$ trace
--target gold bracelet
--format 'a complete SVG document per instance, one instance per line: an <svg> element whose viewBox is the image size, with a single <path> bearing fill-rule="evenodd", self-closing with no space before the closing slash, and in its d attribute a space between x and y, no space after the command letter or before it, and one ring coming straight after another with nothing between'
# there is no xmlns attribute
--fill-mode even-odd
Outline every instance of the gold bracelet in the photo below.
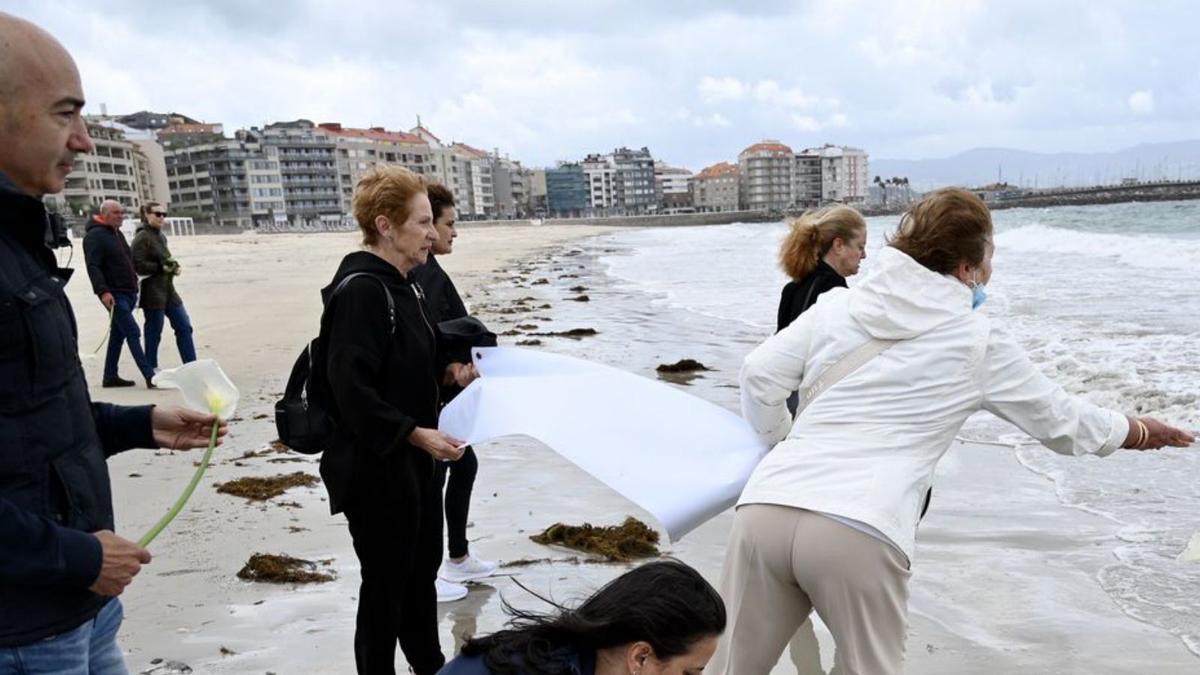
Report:
<svg viewBox="0 0 1200 675"><path fill-rule="evenodd" d="M1135 448L1140 449L1145 449L1150 439L1150 433L1146 424L1139 419L1136 420L1139 427L1139 441Z"/></svg>

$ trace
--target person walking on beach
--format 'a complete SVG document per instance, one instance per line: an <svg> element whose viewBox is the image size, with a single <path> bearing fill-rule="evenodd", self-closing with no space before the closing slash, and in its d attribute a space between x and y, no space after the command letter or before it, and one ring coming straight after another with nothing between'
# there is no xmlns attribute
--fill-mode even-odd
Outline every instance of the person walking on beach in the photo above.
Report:
<svg viewBox="0 0 1200 675"><path fill-rule="evenodd" d="M131 248L135 271L144 277L141 282L140 303L144 317L145 353L148 366L155 372L158 368L158 351L165 319L170 321L182 363L188 363L196 360L192 326L187 312L174 286L174 280L181 272L180 265L172 256L162 229L168 214L166 208L156 202L149 202L141 208L141 224L134 238Z"/></svg>
<svg viewBox="0 0 1200 675"><path fill-rule="evenodd" d="M782 289L777 315L777 332L784 329L816 302L820 295L834 288L848 288L846 278L858 273L861 261L866 257L867 226L860 213L851 207L837 206L808 211L791 223L790 229L781 246L780 261L784 271L791 279ZM798 404L798 395L794 393L788 400L788 409L794 414Z"/></svg>
<svg viewBox="0 0 1200 675"><path fill-rule="evenodd" d="M118 201L109 199L101 203L99 214L89 219L83 244L86 264L93 291L110 314L109 336L102 383L102 387L122 387L133 386L135 382L119 377L118 370L122 346L126 343L147 388L154 388L152 381L154 373L141 346L141 333L133 314L137 302L138 280L129 245L120 229L124 215L124 208Z"/></svg>
<svg viewBox="0 0 1200 675"><path fill-rule="evenodd" d="M470 554L466 533L472 490L479 466L475 451L468 444L459 460L448 462L438 462L436 466L437 483L440 491L444 486L444 507L448 541L448 557L439 570L437 585L439 603L464 598L468 590L460 584L492 576L497 569L496 563L478 558ZM452 192L441 184L430 183L427 189L438 237L425 264L413 270L414 279L426 293L426 301L434 323L465 317L468 313L452 281L434 256L451 254L456 236L456 206ZM442 405L448 404L462 389L448 385L442 389Z"/></svg>
<svg viewBox="0 0 1200 675"><path fill-rule="evenodd" d="M77 155L91 152L93 147L80 112L84 102L78 71L70 55L50 34L28 22L0 11L0 673L125 675L127 671L116 637L124 614L118 597L151 558L149 552L115 533L107 457L133 447L186 449L207 445L213 417L175 407L121 406L91 401L78 355L76 323L64 288L73 270L60 268L46 238L49 221L42 197L61 191Z"/></svg>
<svg viewBox="0 0 1200 675"><path fill-rule="evenodd" d="M544 615L512 610L515 620L505 629L491 635L468 639L459 656L444 668L441 675L593 675L698 675L706 666L726 625L726 612L721 597L701 575L687 565L672 559L643 564L615 578L573 610L561 606L556 614Z"/></svg>
<svg viewBox="0 0 1200 675"><path fill-rule="evenodd" d="M888 675L901 672L907 625L908 584L917 521L936 466L967 417L982 409L1004 418L1059 454L1105 456L1122 447L1140 450L1192 444L1194 436L1151 418L1128 417L1068 394L1042 374L1018 344L980 310L992 272L993 229L989 210L975 194L959 188L932 192L908 211L866 278L850 290L834 290L784 330L767 339L746 358L740 377L743 416L772 448L756 468L739 499L720 585L731 619L709 670L713 674L754 675L770 672L796 627L815 609L837 642L836 664L843 675ZM812 395L794 422L784 403L789 393L802 387Z"/></svg>
<svg viewBox="0 0 1200 675"><path fill-rule="evenodd" d="M437 430L441 385L466 386L477 374L473 366L442 362L437 352L435 330L411 272L426 261L437 235L425 181L414 172L395 166L377 166L362 177L354 189L353 212L362 232L363 250L345 255L330 284L322 292L325 308L321 331L330 413L337 422L331 443L321 456L320 471L329 494L332 514L345 513L361 572L354 649L358 673L393 674L397 641L416 675L433 675L445 664L438 636L435 581L442 554L441 495L434 478L435 461L460 459L462 442Z"/></svg>

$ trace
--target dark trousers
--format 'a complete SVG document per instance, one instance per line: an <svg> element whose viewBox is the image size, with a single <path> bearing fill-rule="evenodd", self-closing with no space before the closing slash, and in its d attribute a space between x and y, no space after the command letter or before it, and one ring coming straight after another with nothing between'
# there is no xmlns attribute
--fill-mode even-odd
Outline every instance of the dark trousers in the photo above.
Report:
<svg viewBox="0 0 1200 675"><path fill-rule="evenodd" d="M438 634L435 579L442 555L442 538L440 494L435 485L432 459L427 457L410 463L397 483L345 509L353 544L361 566L361 579L354 645L357 670L361 675L394 675L395 651L398 642L415 675L435 674L445 663Z"/></svg>
<svg viewBox="0 0 1200 675"><path fill-rule="evenodd" d="M182 363L188 363L196 360L196 354L192 335L193 329L187 312L183 304L174 304L162 309L143 308L145 339L145 351L147 362L151 369L158 368L157 356L165 319L169 320L174 333L176 343Z"/></svg>
<svg viewBox="0 0 1200 675"><path fill-rule="evenodd" d="M137 293L113 292L114 304L112 310L112 320L104 369L103 380L112 380L118 377L118 368L122 347L126 343L142 377L148 378L153 376L153 369L149 366L141 345L141 332L135 319L133 313L137 300Z"/></svg>
<svg viewBox="0 0 1200 675"><path fill-rule="evenodd" d="M466 536L466 526L468 521L471 495L478 468L478 461L472 446L467 446L462 457L454 462L438 462L436 468L439 491L444 487L445 491L444 502L445 518L448 540L448 556L453 559L468 556L468 544Z"/></svg>

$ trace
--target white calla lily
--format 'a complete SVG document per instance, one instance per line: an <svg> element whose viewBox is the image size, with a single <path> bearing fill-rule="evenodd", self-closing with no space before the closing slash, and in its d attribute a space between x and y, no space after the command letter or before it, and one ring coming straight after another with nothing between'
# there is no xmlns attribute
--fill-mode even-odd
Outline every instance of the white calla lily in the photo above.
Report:
<svg viewBox="0 0 1200 675"><path fill-rule="evenodd" d="M209 412L223 419L229 419L235 412L239 397L238 390L214 359L200 359L173 369L160 371L153 379L154 384L161 387L172 387L180 389L185 406L201 412Z"/></svg>
<svg viewBox="0 0 1200 675"><path fill-rule="evenodd" d="M174 369L159 372L154 379L155 385L180 389L186 406L196 411L211 413L219 419L212 422L210 442L190 481L169 511L138 541L138 545L145 547L170 524L187 503L208 467L218 439L220 419L228 419L234 414L240 393L214 360L206 359L194 361Z"/></svg>

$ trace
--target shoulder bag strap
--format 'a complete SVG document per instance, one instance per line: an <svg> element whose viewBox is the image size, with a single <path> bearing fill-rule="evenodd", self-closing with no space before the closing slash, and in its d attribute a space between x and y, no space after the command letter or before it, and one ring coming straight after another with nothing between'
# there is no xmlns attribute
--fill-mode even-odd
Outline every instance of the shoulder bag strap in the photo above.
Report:
<svg viewBox="0 0 1200 675"><path fill-rule="evenodd" d="M876 356L896 344L897 340L889 340L871 339L847 354L823 371L810 386L801 392L795 418L799 417L810 404L821 394L855 371Z"/></svg>

